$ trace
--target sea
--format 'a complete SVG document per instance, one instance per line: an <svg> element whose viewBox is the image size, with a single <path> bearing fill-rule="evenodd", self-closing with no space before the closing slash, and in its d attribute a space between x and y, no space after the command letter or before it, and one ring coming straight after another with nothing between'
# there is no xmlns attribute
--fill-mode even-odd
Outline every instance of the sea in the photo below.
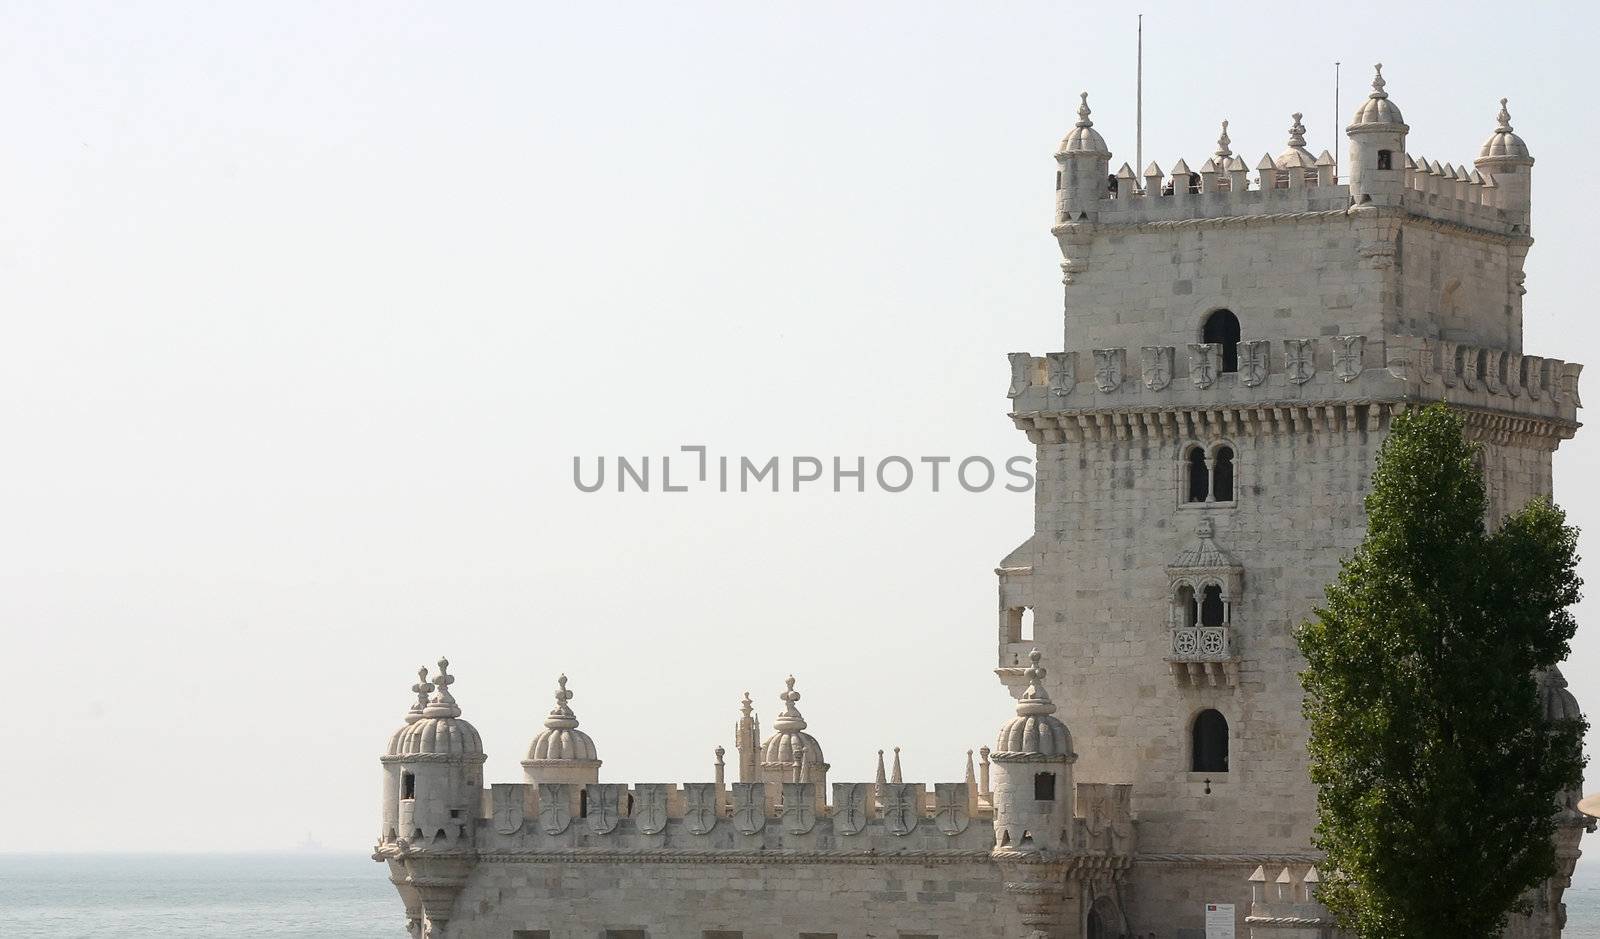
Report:
<svg viewBox="0 0 1600 939"><path fill-rule="evenodd" d="M308 854L285 855L0 855L0 917L5 935L45 939L131 936L302 939L406 939L402 909L383 868L364 855ZM1565 939L1600 939L1600 863L1581 865L1566 896L1569 918Z"/></svg>

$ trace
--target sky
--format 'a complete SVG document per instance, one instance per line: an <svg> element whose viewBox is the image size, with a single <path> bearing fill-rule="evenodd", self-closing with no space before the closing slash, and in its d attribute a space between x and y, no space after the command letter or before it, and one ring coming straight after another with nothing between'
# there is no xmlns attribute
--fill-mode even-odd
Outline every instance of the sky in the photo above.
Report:
<svg viewBox="0 0 1600 939"><path fill-rule="evenodd" d="M983 456L997 464L1032 450L1006 417L1007 352L1061 348L1060 254L1050 234L1055 148L1084 89L1117 163L1134 160L1134 13L1084 3L224 4L129 2L0 6L0 298L0 652L5 658L0 804L14 806L0 851L53 851L365 849L378 831L379 757L409 704L416 667L447 654L464 714L484 734L490 781L520 781L519 764L564 671L611 781L707 780L748 689L769 724L789 673L837 780L871 779L876 750L902 746L907 779L951 780L1012 710L994 675L995 564L1032 531L1032 495L991 491L583 493L573 483L573 458L660 455L703 444L716 456ZM1460 3L1448 15L1419 5L1353 2L1299 17L1149 3L1145 15L1144 159L1203 161L1224 117L1241 155L1280 150L1292 111L1304 111L1311 150L1343 150L1333 111L1333 62L1343 61L1342 126L1379 60L1411 127L1410 152L1467 163L1492 129L1502 95L1538 161L1526 312L1527 350L1583 362L1600 334L1590 310L1596 139L1587 73L1597 14L1585 5ZM1555 454L1556 496L1583 529L1584 575L1600 585L1600 433L1586 431ZM1600 719L1600 600L1585 602L1568 674L1578 698Z"/></svg>

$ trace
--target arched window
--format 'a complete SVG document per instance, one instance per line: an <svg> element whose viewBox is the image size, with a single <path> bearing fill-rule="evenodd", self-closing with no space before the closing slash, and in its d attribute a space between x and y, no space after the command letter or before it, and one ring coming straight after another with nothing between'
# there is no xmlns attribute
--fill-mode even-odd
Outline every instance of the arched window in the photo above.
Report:
<svg viewBox="0 0 1600 939"><path fill-rule="evenodd" d="M1199 624L1208 627L1225 625L1225 609L1220 586L1215 584L1209 584L1204 587L1199 605Z"/></svg>
<svg viewBox="0 0 1600 939"><path fill-rule="evenodd" d="M1212 470L1212 498L1218 502L1229 502L1234 500L1234 456L1232 448L1224 445L1217 448L1214 456Z"/></svg>
<svg viewBox="0 0 1600 939"><path fill-rule="evenodd" d="M1194 588L1186 584L1179 588L1176 601L1180 620L1178 624L1183 627L1192 627L1198 624L1198 604Z"/></svg>
<svg viewBox="0 0 1600 939"><path fill-rule="evenodd" d="M1087 916L1086 934L1089 939L1105 939L1106 935L1106 928L1098 912L1092 909Z"/></svg>
<svg viewBox="0 0 1600 939"><path fill-rule="evenodd" d="M1228 773L1228 725L1223 715L1215 709L1207 709L1197 715L1192 726L1192 772Z"/></svg>
<svg viewBox="0 0 1600 939"><path fill-rule="evenodd" d="M1237 348L1241 336L1239 320L1230 310L1220 309L1211 313L1205 321L1202 333L1202 343L1219 343L1222 347L1222 373L1233 373L1238 371Z"/></svg>
<svg viewBox="0 0 1600 939"><path fill-rule="evenodd" d="M1206 501L1209 494L1209 474L1203 449L1197 446L1190 449L1186 458L1186 476L1187 490L1186 501L1193 503Z"/></svg>

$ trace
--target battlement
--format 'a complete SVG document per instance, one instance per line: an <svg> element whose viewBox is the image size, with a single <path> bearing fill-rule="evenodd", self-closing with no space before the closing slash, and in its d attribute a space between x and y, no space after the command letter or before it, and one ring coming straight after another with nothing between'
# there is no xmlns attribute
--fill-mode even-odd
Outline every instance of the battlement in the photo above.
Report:
<svg viewBox="0 0 1600 939"><path fill-rule="evenodd" d="M1010 354L1012 415L1017 426L1044 441L1046 428L1066 432L1075 439L1106 427L1124 426L1104 413L1112 410L1145 414L1132 424L1160 432L1169 425L1177 432L1189 409L1234 409L1239 430L1293 429L1295 408L1353 410L1373 404L1436 400L1506 416L1518 433L1543 434L1554 445L1575 431L1581 364L1500 349L1413 336L1370 337L1357 335L1240 340L1236 350L1237 372L1223 372L1223 343L1191 343L1184 351L1175 346L1145 346L1137 350L1137 369L1127 348L1075 350L1038 357L1023 353ZM1303 424L1321 423L1322 414L1306 415Z"/></svg>

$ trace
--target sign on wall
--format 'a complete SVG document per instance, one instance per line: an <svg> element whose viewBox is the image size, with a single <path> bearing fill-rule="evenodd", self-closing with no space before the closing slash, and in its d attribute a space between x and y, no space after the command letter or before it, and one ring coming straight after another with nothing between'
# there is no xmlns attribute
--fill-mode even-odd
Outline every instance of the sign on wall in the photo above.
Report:
<svg viewBox="0 0 1600 939"><path fill-rule="evenodd" d="M1235 908L1233 904L1207 904L1205 908L1205 933L1206 939L1235 939Z"/></svg>

